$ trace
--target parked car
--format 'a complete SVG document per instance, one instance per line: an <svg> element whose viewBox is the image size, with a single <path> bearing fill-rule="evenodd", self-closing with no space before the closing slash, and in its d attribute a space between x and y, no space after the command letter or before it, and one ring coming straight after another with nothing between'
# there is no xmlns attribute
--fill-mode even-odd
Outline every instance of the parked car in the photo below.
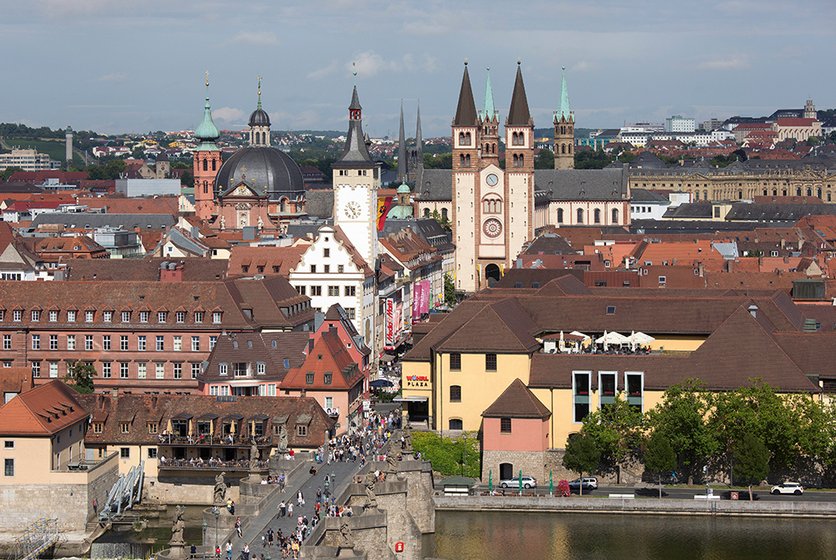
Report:
<svg viewBox="0 0 836 560"><path fill-rule="evenodd" d="M727 500L731 500L733 492L737 494L737 499L741 501L750 501L749 490L727 490L721 494L721 499ZM757 493L753 492L752 495L752 500L758 500L760 499Z"/></svg>
<svg viewBox="0 0 836 560"><path fill-rule="evenodd" d="M798 482L787 481L771 487L771 494L775 495L784 494L800 495L803 494L804 490L803 486Z"/></svg>
<svg viewBox="0 0 836 560"><path fill-rule="evenodd" d="M589 476L591 477L583 477L582 480L585 484L589 485L592 489L597 489L598 487L598 481L597 477Z"/></svg>
<svg viewBox="0 0 836 560"><path fill-rule="evenodd" d="M568 483L569 487L571 493L579 494L582 486L583 493L589 493L597 488L597 478L594 485L586 480L589 480L585 477L581 483L581 479L577 479L573 480Z"/></svg>
<svg viewBox="0 0 836 560"><path fill-rule="evenodd" d="M500 480L499 486L502 488L509 489L519 488L520 482L520 478L516 476L516 478ZM522 485L524 489L531 489L537 487L537 483L534 477L522 475Z"/></svg>

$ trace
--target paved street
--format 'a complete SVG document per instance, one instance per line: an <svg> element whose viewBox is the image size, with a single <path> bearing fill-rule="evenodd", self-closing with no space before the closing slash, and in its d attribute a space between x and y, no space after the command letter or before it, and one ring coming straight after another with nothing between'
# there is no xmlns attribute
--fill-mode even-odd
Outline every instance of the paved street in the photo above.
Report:
<svg viewBox="0 0 836 560"><path fill-rule="evenodd" d="M334 462L329 465L325 463L317 466L317 474L311 477L307 477L301 485L288 486L280 498L276 500L275 505L254 518L245 530L243 539L234 538L232 542L234 549L234 558L238 558L245 542L249 544L251 554L257 554L260 558L264 552L275 558L279 555L279 550L274 544L273 551L262 547L261 537L266 533L268 527L272 528L277 533L280 528L285 536L296 530L298 516L307 515L310 520L313 516L317 488L324 488L325 475L333 475L331 486L331 493L338 494L359 470L360 464L359 460L355 462ZM282 500L293 502L293 517L278 517L278 503ZM305 505L299 508L296 502L296 496L300 487L305 498ZM323 519L325 514L320 514Z"/></svg>

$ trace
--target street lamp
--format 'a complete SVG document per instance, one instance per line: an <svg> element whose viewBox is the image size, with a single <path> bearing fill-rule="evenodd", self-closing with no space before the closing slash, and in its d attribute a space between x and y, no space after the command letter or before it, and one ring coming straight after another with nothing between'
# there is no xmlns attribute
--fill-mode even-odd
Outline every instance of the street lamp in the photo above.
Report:
<svg viewBox="0 0 836 560"><path fill-rule="evenodd" d="M214 548L216 552L218 548L218 522L220 514L220 510L217 506L213 506L211 512L215 519L215 546Z"/></svg>
<svg viewBox="0 0 836 560"><path fill-rule="evenodd" d="M202 541L205 545L207 538L206 539L207 535L208 524L206 520L204 519L202 523Z"/></svg>

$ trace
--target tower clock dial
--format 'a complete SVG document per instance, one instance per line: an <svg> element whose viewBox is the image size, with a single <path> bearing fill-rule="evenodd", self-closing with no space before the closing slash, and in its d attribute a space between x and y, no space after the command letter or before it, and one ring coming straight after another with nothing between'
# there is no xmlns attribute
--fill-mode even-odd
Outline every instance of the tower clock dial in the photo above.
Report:
<svg viewBox="0 0 836 560"><path fill-rule="evenodd" d="M361 207L359 203L355 201L351 201L346 204L344 209L344 213L346 217L351 219L355 219L359 217L361 213Z"/></svg>
<svg viewBox="0 0 836 560"><path fill-rule="evenodd" d="M490 186L496 186L498 182L498 178L496 174L490 173L492 174L487 175L486 180L487 184Z"/></svg>

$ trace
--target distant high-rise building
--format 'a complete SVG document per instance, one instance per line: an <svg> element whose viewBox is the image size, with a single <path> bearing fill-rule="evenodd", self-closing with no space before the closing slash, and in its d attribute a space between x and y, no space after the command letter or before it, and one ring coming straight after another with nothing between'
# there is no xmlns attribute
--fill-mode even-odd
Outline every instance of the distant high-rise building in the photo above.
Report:
<svg viewBox="0 0 836 560"><path fill-rule="evenodd" d="M701 130L709 132L719 129L723 125L724 121L721 120L714 117L702 122L700 126Z"/></svg>
<svg viewBox="0 0 836 560"><path fill-rule="evenodd" d="M695 132L695 119L683 117L680 115L675 115L665 119L664 132L683 133L690 133Z"/></svg>
<svg viewBox="0 0 836 560"><path fill-rule="evenodd" d="M72 162L73 156L73 129L68 125L65 134L65 156L66 166L69 167Z"/></svg>

